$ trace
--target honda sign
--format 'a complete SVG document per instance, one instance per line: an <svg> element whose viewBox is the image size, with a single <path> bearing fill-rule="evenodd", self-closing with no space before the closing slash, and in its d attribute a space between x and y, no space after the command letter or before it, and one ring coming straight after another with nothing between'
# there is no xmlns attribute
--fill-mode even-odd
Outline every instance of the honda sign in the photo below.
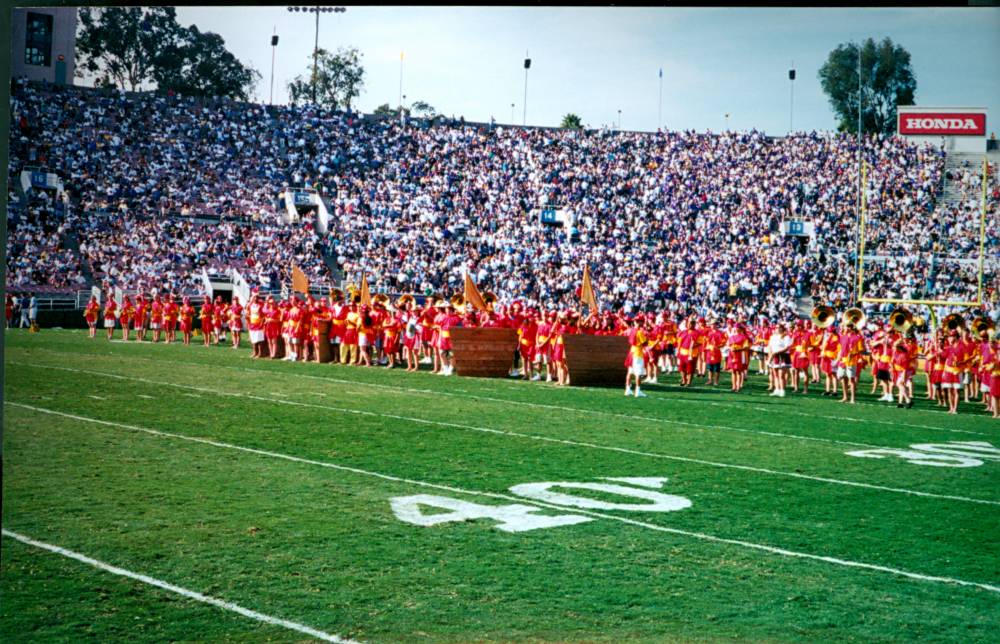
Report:
<svg viewBox="0 0 1000 644"><path fill-rule="evenodd" d="M916 112L899 112L898 117L898 134L906 135L985 136L986 132L986 115L982 113L938 113Z"/></svg>

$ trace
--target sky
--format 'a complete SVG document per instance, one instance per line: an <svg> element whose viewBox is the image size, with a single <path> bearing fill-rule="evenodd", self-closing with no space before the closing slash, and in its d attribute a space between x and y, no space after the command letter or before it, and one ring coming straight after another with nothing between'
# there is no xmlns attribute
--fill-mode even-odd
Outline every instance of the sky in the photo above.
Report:
<svg viewBox="0 0 1000 644"><path fill-rule="evenodd" d="M384 103L396 106L399 101L401 52L403 102L425 101L447 116L506 123L521 124L524 117L525 76L522 62L527 51L532 62L527 81L527 124L557 126L566 113L577 113L587 127L618 126L628 130L680 130L715 131L757 129L776 136L790 131L833 130L837 122L816 76L831 50L845 42L888 37L909 51L917 85L915 103L922 106L987 107L989 131L1000 116L1000 8L937 8L891 9L677 8L345 7L347 12L320 14L319 41L320 48L358 47L365 67L365 88L353 107L367 113ZM231 52L262 73L255 99L266 103L270 100L272 31L280 36L274 71L274 103L288 103L287 82L309 69L315 35L315 14L289 13L286 7L178 7L178 22L221 34ZM797 71L793 100L788 73L793 63ZM661 112L659 69L663 69Z"/></svg>

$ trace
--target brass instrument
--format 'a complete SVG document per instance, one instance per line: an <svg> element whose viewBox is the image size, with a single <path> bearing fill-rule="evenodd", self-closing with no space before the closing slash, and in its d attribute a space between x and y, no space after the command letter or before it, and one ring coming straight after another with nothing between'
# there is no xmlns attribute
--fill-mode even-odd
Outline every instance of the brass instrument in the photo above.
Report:
<svg viewBox="0 0 1000 644"><path fill-rule="evenodd" d="M494 304L498 301L498 298L492 291L488 291L483 294L483 300L489 312L493 311Z"/></svg>
<svg viewBox="0 0 1000 644"><path fill-rule="evenodd" d="M944 318L942 322L942 328L949 332L949 333L961 329L963 329L967 326L963 317L957 313L953 313Z"/></svg>
<svg viewBox="0 0 1000 644"><path fill-rule="evenodd" d="M889 321L892 329L902 334L906 334L911 329L915 326L915 319L912 313L903 307L899 307L892 311L889 317Z"/></svg>
<svg viewBox="0 0 1000 644"><path fill-rule="evenodd" d="M372 301L374 303L380 304L384 307L388 306L389 300L389 296L383 293L380 293L373 296Z"/></svg>
<svg viewBox="0 0 1000 644"><path fill-rule="evenodd" d="M842 314L842 323L849 327L859 330L863 328L867 319L864 311L860 308L855 307L847 310Z"/></svg>
<svg viewBox="0 0 1000 644"><path fill-rule="evenodd" d="M338 288L332 288L329 293L329 297L331 301L339 303L343 301L345 296L344 291Z"/></svg>
<svg viewBox="0 0 1000 644"><path fill-rule="evenodd" d="M397 307L402 309L411 304L415 302L414 296L410 294L404 294L398 298L396 303Z"/></svg>
<svg viewBox="0 0 1000 644"><path fill-rule="evenodd" d="M976 317L971 324L971 329L976 336L979 336L985 333L992 335L996 325L994 321L984 316Z"/></svg>
<svg viewBox="0 0 1000 644"><path fill-rule="evenodd" d="M829 327L836 321L836 312L832 307L826 306L816 306L811 313L811 320L817 328L824 329Z"/></svg>
<svg viewBox="0 0 1000 644"><path fill-rule="evenodd" d="M466 304L464 296L460 293L457 293L451 297L449 301L452 306L461 314L464 314L465 310L465 304Z"/></svg>

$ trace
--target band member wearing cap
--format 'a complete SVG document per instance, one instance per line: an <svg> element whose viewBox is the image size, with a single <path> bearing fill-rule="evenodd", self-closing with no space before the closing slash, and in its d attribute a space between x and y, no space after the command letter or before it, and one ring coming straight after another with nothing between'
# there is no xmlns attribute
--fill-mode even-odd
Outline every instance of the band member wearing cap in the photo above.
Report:
<svg viewBox="0 0 1000 644"><path fill-rule="evenodd" d="M220 296L216 296L214 308L213 324L214 328L214 344L217 345L221 342L225 341L225 331L228 325L229 314L228 307Z"/></svg>
<svg viewBox="0 0 1000 644"><path fill-rule="evenodd" d="M807 321L809 362L810 379L810 383L818 384L821 380L822 343L824 336L823 330L811 323Z"/></svg>
<svg viewBox="0 0 1000 644"><path fill-rule="evenodd" d="M201 331L203 338L203 346L208 347L210 346L214 328L213 315L214 317L214 308L210 296L207 296L204 301L200 309L199 316Z"/></svg>
<svg viewBox="0 0 1000 644"><path fill-rule="evenodd" d="M774 377L774 391L769 395L780 397L785 397L785 387L788 371L791 367L791 349L794 343L793 338L787 334L785 323L779 323L770 338L768 344L768 352L771 357L771 366Z"/></svg>
<svg viewBox="0 0 1000 644"><path fill-rule="evenodd" d="M92 296L84 311L84 317L89 329L89 338L94 339L96 338L97 319L100 312L100 305L97 300L96 296Z"/></svg>
<svg viewBox="0 0 1000 644"><path fill-rule="evenodd" d="M109 297L104 308L104 326L107 331L107 338L110 342L112 338L116 323L117 305L113 297Z"/></svg>
<svg viewBox="0 0 1000 644"><path fill-rule="evenodd" d="M822 351L820 362L821 371L824 375L824 396L836 396L838 392L838 376L836 367L840 350L840 338L838 332L834 327L831 326L823 330L821 349Z"/></svg>
<svg viewBox="0 0 1000 644"><path fill-rule="evenodd" d="M268 296L261 310L264 322L263 330L267 347L266 356L262 350L261 357L277 358L279 353L278 342L281 331L282 312L273 296Z"/></svg>
<svg viewBox="0 0 1000 644"><path fill-rule="evenodd" d="M371 348L373 344L374 336L374 319L370 307L362 304L359 311L360 317L360 325L358 331L358 346L359 364L366 366L372 366L371 357Z"/></svg>
<svg viewBox="0 0 1000 644"><path fill-rule="evenodd" d="M264 334L264 326L265 322L263 312L264 304L261 300L256 290L251 292L247 308L247 321L248 331L253 350L252 353L252 358L262 358L266 345Z"/></svg>
<svg viewBox="0 0 1000 644"><path fill-rule="evenodd" d="M695 370L699 349L699 335L693 327L693 320L689 320L683 324L682 329L678 335L678 365L681 376L680 386L684 387L690 385Z"/></svg>
<svg viewBox="0 0 1000 644"><path fill-rule="evenodd" d="M715 321L711 319L703 333L704 349L706 368L708 379L707 384L711 386L718 386L722 361L722 350L726 343L726 336L722 331L718 329Z"/></svg>
<svg viewBox="0 0 1000 644"><path fill-rule="evenodd" d="M959 393L963 386L961 382L962 365L965 349L959 342L959 336L954 332L948 335L947 342L941 352L943 360L943 372L941 381L948 406L948 414L957 414L957 408L959 400Z"/></svg>
<svg viewBox="0 0 1000 644"><path fill-rule="evenodd" d="M406 301L403 306L401 314L401 319L403 326L403 355L406 361L406 371L411 372L416 372L419 368L419 348L421 329L419 323L419 316L415 310L415 302L411 301Z"/></svg>
<svg viewBox="0 0 1000 644"><path fill-rule="evenodd" d="M123 341L128 341L130 329L135 312L135 309L129 296L125 295L123 299L122 305L119 311L119 317L123 333L122 338Z"/></svg>
<svg viewBox="0 0 1000 644"><path fill-rule="evenodd" d="M794 331L791 335L793 342L792 348L791 385L793 391L798 392L800 379L802 383L802 393L807 394L809 381L809 354L811 333L804 325L802 320L798 320Z"/></svg>
<svg viewBox="0 0 1000 644"><path fill-rule="evenodd" d="M727 347L729 352L727 358L727 367L731 374L732 384L731 391L738 393L743 390L746 374L749 367L750 349L750 338L744 323L737 323L731 330L727 338Z"/></svg>
<svg viewBox="0 0 1000 644"><path fill-rule="evenodd" d="M646 397L645 393L640 390L640 379L645 375L644 350L647 339L645 334L637 317L630 320L625 320L628 326L625 334L629 343L629 351L625 361L625 365L627 369L625 387L625 396L632 395L631 382L633 378L635 382L634 397Z"/></svg>
<svg viewBox="0 0 1000 644"><path fill-rule="evenodd" d="M340 348L340 353L341 363L355 365L358 363L358 335L361 324L361 317L358 311L358 306L356 301L352 301L348 308L345 318L344 336L343 336Z"/></svg>
<svg viewBox="0 0 1000 644"><path fill-rule="evenodd" d="M168 294L166 302L163 306L162 312L164 328L167 342L171 343L175 341L177 321L179 313L178 310L179 308L173 298L173 294Z"/></svg>
<svg viewBox="0 0 1000 644"><path fill-rule="evenodd" d="M440 375L448 376L453 375L452 348L451 332L453 328L460 326L461 320L454 310L454 306L450 303L445 303L444 307L444 313L435 320L435 325L439 328L438 337L438 349L440 350L441 364L441 370Z"/></svg>
<svg viewBox="0 0 1000 644"><path fill-rule="evenodd" d="M139 293L136 300L135 313L133 321L133 327L136 332L136 338L137 342L144 342L148 326L149 303L143 294Z"/></svg>
<svg viewBox="0 0 1000 644"><path fill-rule="evenodd" d="M536 359L536 348L538 321L533 311L528 310L522 319L521 324L518 328L519 344L519 350L522 361L522 373L525 380L537 381L541 378Z"/></svg>
<svg viewBox="0 0 1000 644"><path fill-rule="evenodd" d="M400 347L400 338L402 330L402 312L398 315L386 315L381 326L383 337L382 347L387 360L386 368L391 369L395 366L396 355Z"/></svg>
<svg viewBox="0 0 1000 644"><path fill-rule="evenodd" d="M901 408L906 407L911 409L913 405L912 396L912 380L916 358L916 344L894 332L892 339L892 360L893 382L897 391L897 407Z"/></svg>
<svg viewBox="0 0 1000 644"><path fill-rule="evenodd" d="M988 370L990 375L990 387L989 389L991 410L993 414L993 418L1000 418L1000 338L994 337L990 342Z"/></svg>
<svg viewBox="0 0 1000 644"><path fill-rule="evenodd" d="M195 309L190 303L190 298L185 296L179 309L179 324L182 335L184 345L190 345L190 343L194 328L194 321Z"/></svg>
<svg viewBox="0 0 1000 644"><path fill-rule="evenodd" d="M153 333L152 343L160 342L162 325L162 310L163 306L161 300L161 296L156 293L150 306L150 328Z"/></svg>
<svg viewBox="0 0 1000 644"><path fill-rule="evenodd" d="M566 367L565 356L565 346L564 335L568 330L568 313L562 310L558 315L556 322L553 324L550 331L551 335L550 343L551 347L551 362L556 372L556 386L564 386L568 385L568 371Z"/></svg>
<svg viewBox="0 0 1000 644"><path fill-rule="evenodd" d="M855 404L856 387L861 367L860 359L865 347L863 338L853 324L848 324L840 335L840 350L838 358L837 374L842 384L842 394L841 402Z"/></svg>

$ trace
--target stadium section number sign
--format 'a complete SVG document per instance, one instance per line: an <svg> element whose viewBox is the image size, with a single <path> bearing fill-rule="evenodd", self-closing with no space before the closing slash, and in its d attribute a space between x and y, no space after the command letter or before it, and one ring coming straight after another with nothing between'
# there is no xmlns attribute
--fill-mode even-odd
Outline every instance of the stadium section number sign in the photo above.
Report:
<svg viewBox="0 0 1000 644"><path fill-rule="evenodd" d="M846 452L850 456L879 459L887 457L903 458L907 463L937 467L977 467L983 465L985 460L1000 460L1000 450L987 442L974 441L972 442L951 442L939 444L911 444L908 449L878 449Z"/></svg>
<svg viewBox="0 0 1000 644"><path fill-rule="evenodd" d="M661 477L604 477L613 483L545 482L520 484L509 488L512 493L524 498L553 505L594 510L610 510L644 512L670 512L685 509L693 504L686 498L657 491L668 479ZM494 528L507 532L523 532L538 529L572 525L592 521L591 517L571 514L553 515L536 514L543 508L519 504L497 505L484 505L450 497L423 494L390 499L390 505L397 519L411 524L426 527L447 523L481 519L491 519L497 522ZM627 503L606 501L554 491L553 488L587 490L629 499ZM428 514L423 513L422 506L447 511Z"/></svg>

